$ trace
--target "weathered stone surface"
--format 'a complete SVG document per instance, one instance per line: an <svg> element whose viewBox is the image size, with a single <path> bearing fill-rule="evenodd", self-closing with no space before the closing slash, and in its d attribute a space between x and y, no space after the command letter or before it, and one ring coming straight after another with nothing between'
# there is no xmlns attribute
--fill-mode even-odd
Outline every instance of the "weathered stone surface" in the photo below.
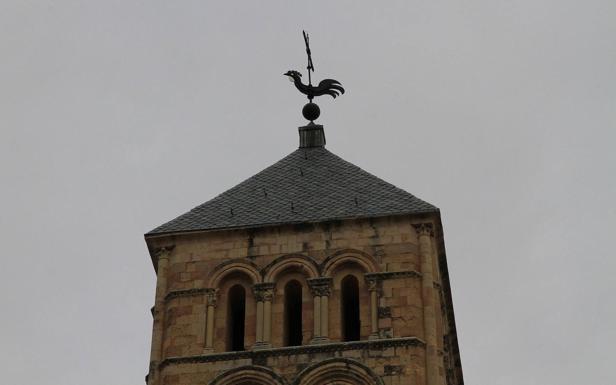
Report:
<svg viewBox="0 0 616 385"><path fill-rule="evenodd" d="M160 343L161 351L148 378L149 385L206 385L240 385L243 381L266 385L320 385L351 374L355 383L384 384L462 385L452 308L448 294L448 282L441 282L442 273L436 255L445 255L435 234L416 224L428 221L430 230L441 224L437 214L421 218L406 216L338 221L334 222L206 232L146 238L151 251L173 246L168 255L164 290L157 290L157 310L162 312L158 320L163 330L152 344ZM360 341L342 342L341 283L346 276L355 276L359 290ZM235 284L245 288L245 315L244 352L227 352L229 305L229 291ZM294 280L301 284L302 346L285 347L285 284ZM426 289L425 264L421 253L427 251L425 243L429 241L434 251L430 279L435 283ZM426 321L425 304L431 306L433 316ZM429 237L420 248L419 232ZM426 346L426 340L435 341L434 352ZM436 373L425 373L430 367L437 368ZM426 302L426 295L435 296Z"/></svg>

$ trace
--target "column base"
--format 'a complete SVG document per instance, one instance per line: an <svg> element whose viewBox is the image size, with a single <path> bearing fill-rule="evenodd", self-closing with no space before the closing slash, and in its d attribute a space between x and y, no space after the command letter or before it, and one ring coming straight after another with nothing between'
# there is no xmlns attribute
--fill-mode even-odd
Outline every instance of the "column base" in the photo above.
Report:
<svg viewBox="0 0 616 385"><path fill-rule="evenodd" d="M330 341L329 337L319 336L318 337L314 337L310 342L310 344L320 344L329 343Z"/></svg>
<svg viewBox="0 0 616 385"><path fill-rule="evenodd" d="M211 347L207 347L203 349L203 354L212 354L214 353L214 349Z"/></svg>
<svg viewBox="0 0 616 385"><path fill-rule="evenodd" d="M372 333L374 334L370 334L368 338L370 340L376 340L381 338L379 334L377 333Z"/></svg>
<svg viewBox="0 0 616 385"><path fill-rule="evenodd" d="M252 349L255 350L271 349L272 347L271 343L260 341L262 342L257 342L253 345Z"/></svg>

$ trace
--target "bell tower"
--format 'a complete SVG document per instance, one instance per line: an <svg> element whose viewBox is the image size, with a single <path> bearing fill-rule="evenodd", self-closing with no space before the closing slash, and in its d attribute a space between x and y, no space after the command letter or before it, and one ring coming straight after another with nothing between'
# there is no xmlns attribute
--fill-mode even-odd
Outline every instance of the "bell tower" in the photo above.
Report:
<svg viewBox="0 0 616 385"><path fill-rule="evenodd" d="M313 97L345 93L338 81L326 79L316 86L302 84L298 71L288 71L298 89L310 97L303 114L311 122L299 129L299 148L277 162L229 190L144 235L157 278L150 363L146 381L148 385L458 385L463 383L440 212L438 208L346 161L326 149L324 127L313 122L319 115ZM310 68L312 62L305 34Z"/></svg>

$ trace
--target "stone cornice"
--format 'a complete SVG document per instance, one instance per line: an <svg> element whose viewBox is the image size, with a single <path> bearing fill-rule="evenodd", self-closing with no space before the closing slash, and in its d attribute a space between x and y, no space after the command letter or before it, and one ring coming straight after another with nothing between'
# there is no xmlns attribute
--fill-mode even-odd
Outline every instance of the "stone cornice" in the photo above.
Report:
<svg viewBox="0 0 616 385"><path fill-rule="evenodd" d="M383 349L394 347L403 347L408 346L425 347L425 342L417 337L405 337L403 338L394 338L374 340L368 340L348 342L341 342L278 348L259 350L253 350L233 352L226 352L203 355L180 357L170 357L163 360L158 367L162 368L169 365L201 363L215 362L220 361L230 361L240 359L260 359L269 357L324 353L346 351L350 350Z"/></svg>
<svg viewBox="0 0 616 385"><path fill-rule="evenodd" d="M213 289L203 288L197 288L195 289L189 289L172 291L168 292L166 296L165 297L165 301L168 301L175 298L182 297L194 296L203 295L209 293L207 292L212 290Z"/></svg>
<svg viewBox="0 0 616 385"><path fill-rule="evenodd" d="M413 270L404 270L400 271L381 272L375 273L368 273L364 275L367 280L374 280L379 281L391 279L412 278L419 278L423 275L421 273Z"/></svg>

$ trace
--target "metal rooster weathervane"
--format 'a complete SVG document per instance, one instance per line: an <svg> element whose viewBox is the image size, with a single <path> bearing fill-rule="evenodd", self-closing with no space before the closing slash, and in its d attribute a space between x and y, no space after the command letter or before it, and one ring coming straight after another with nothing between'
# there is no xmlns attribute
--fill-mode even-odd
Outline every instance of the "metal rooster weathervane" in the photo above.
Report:
<svg viewBox="0 0 616 385"><path fill-rule="evenodd" d="M320 108L312 101L316 96L329 95L335 98L339 95L344 93L345 91L340 82L333 79L325 79L319 82L319 86L313 86L311 80L311 71L314 72L314 68L311 56L311 52L309 44L309 35L303 30L303 34L308 60L307 70L308 74L308 85L301 83L301 75L298 71L292 70L285 73L294 84L297 89L308 97L309 103L305 105L302 111L304 117L312 122L320 116Z"/></svg>

